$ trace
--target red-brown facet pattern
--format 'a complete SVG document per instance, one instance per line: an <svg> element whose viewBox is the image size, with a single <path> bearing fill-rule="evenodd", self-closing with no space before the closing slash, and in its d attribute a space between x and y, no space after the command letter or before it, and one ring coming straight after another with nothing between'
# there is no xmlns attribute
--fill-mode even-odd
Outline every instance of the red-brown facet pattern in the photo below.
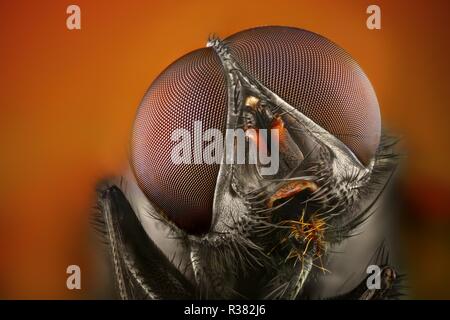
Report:
<svg viewBox="0 0 450 320"><path fill-rule="evenodd" d="M210 226L213 197L219 168L219 164L174 164L171 160L171 150L178 142L171 141L171 134L176 129L185 129L191 132L191 149L194 153L193 139L194 121L202 121L203 129L215 128L224 130L226 124L227 106L227 92L226 81L220 60L211 48L203 48L187 54L172 64L154 81L142 101L137 114L133 130L131 154L131 163L140 187L149 199L161 209L179 227L190 233L197 234L207 232Z"/></svg>
<svg viewBox="0 0 450 320"><path fill-rule="evenodd" d="M242 67L264 85L291 105L338 138L352 150L362 163L367 165L374 155L379 143L381 127L378 102L374 91L370 82L362 70L349 54L328 39L308 31L294 28L282 27L262 27L239 32L226 39L233 57L239 62Z"/></svg>

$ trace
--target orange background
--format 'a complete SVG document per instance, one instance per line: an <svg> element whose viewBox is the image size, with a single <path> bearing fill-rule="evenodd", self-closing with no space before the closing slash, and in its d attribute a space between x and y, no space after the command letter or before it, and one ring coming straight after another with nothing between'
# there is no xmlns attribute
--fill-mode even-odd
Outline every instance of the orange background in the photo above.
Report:
<svg viewBox="0 0 450 320"><path fill-rule="evenodd" d="M449 98L449 21L450 1L223 1L27 1L2 1L0 8L0 298L90 298L95 296L97 274L93 265L95 250L90 246L88 217L95 198L94 185L100 178L121 173L126 164L129 135L136 108L148 86L163 68L188 51L204 46L208 35L213 32L223 37L246 28L262 25L286 25L300 27L322 34L345 48L360 64L372 81L378 96L384 123L390 130L403 136L408 156L404 165L401 197L405 199L409 209L400 230L413 286L412 297L427 298L450 298L450 235L449 215L450 155L448 140L450 123ZM82 269L82 291L70 291L65 288L66 266L77 263ZM379 4L382 11L382 29L371 31L366 28L366 7L371 4ZM69 4L78 4L81 8L82 29L70 31L66 28L66 9Z"/></svg>

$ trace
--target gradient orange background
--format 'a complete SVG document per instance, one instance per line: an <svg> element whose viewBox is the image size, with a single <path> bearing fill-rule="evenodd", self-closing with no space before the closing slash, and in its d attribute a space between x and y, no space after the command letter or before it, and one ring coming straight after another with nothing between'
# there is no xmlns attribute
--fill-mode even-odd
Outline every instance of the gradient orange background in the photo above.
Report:
<svg viewBox="0 0 450 320"><path fill-rule="evenodd" d="M120 174L126 164L129 135L136 108L148 86L163 68L182 55L204 45L209 34L214 32L223 37L246 28L262 25L286 25L300 27L322 34L345 48L360 64L371 80L378 95L384 124L392 131L403 136L408 156L403 167L401 197L406 200L408 209L400 230L412 286L412 298L450 298L450 212L448 201L450 194L450 154L448 141L450 137L449 28L450 1L201 1L49 1L0 1L0 8L0 287L0 298L95 298L97 279L101 277L94 265L95 250L90 246L88 218L95 198L94 185L102 177ZM66 290L66 266L77 263L82 269L82 291ZM379 4L382 11L382 29L373 31L366 29L366 7L371 4ZM81 6L82 30L66 30L66 9L71 3Z"/></svg>

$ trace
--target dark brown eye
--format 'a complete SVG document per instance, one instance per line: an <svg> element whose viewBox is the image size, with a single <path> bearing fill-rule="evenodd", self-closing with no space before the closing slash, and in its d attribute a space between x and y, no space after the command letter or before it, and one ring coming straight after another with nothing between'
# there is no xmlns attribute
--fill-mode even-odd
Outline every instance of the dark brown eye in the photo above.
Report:
<svg viewBox="0 0 450 320"><path fill-rule="evenodd" d="M208 232L212 218L212 207L219 164L174 164L171 159L171 153L176 142L171 140L172 131L183 128L194 133L194 121L202 121L203 130L215 128L224 132L227 114L227 85L223 67L216 53L210 48L203 48L190 53L179 59L162 72L149 88L138 110L132 135L131 162L139 185L149 199L166 213L169 219L182 229L191 234L200 234ZM378 103L371 84L357 63L343 50L332 42L316 34L304 30L284 27L261 27L240 32L225 39L231 54L249 74L291 105L345 143L363 164L367 165L374 156L380 137L380 119Z"/></svg>
<svg viewBox="0 0 450 320"><path fill-rule="evenodd" d="M374 155L379 143L381 128L379 108L377 98L370 82L362 70L349 54L330 40L311 32L295 28L281 27L262 27L239 32L225 39L233 56L245 70L273 92L346 144L364 165L368 164Z"/></svg>
<svg viewBox="0 0 450 320"><path fill-rule="evenodd" d="M189 233L198 234L207 232L211 224L213 199L219 164L174 164L171 160L171 153L176 143L170 139L172 132L177 129L185 129L193 134L195 121L202 121L203 130L214 128L224 130L227 112L227 91L225 78L220 60L211 48L203 48L187 54L165 69L152 84L142 101L135 120L132 139L131 161L138 183L148 198L162 210L179 227Z"/></svg>

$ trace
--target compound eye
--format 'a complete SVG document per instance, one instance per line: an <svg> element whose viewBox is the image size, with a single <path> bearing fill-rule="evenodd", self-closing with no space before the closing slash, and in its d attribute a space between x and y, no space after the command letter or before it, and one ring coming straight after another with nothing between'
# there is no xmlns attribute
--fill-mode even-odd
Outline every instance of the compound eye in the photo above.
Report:
<svg viewBox="0 0 450 320"><path fill-rule="evenodd" d="M363 165L368 165L374 156L380 140L381 130L380 112L377 98L370 82L358 64L348 53L331 41L317 34L301 29L277 26L272 26L245 30L232 35L225 40L234 59L257 80L288 103L339 139L356 155Z"/></svg>
<svg viewBox="0 0 450 320"><path fill-rule="evenodd" d="M163 71L153 83L140 104L133 127L131 153L131 162L138 184L149 200L163 211L168 219L181 229L190 234L206 234L211 226L214 192L220 164L206 164L203 160L198 163L198 156L202 157L202 148L195 148L194 143L195 126L200 124L203 131L214 128L225 132L227 109L227 91L225 78L220 60L211 48L204 48L192 52L180 58ZM180 141L174 141L170 138L175 130L182 130L190 135L191 151L189 155L190 163L177 164L172 161L171 152Z"/></svg>

